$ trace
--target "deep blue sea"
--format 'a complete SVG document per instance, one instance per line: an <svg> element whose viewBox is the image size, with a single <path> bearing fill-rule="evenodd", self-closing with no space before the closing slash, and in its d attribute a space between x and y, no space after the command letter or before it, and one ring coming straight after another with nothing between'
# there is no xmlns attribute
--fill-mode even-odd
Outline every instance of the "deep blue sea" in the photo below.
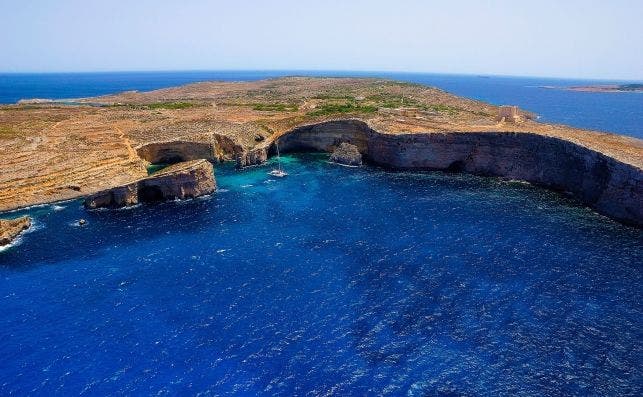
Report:
<svg viewBox="0 0 643 397"><path fill-rule="evenodd" d="M600 84L629 83L634 81L605 81L524 77L481 76L380 72L287 71L196 71L192 72L126 72L27 74L0 74L0 103L13 103L26 98L47 98L54 99L87 97L131 90L143 91L208 80L233 81L248 81L274 77L295 75L306 76L337 76L380 77L419 83L440 88L458 95L481 100L498 105L514 104L538 114L541 121L566 124L578 127L623 134L643 138L643 93L598 93L578 92L541 88L545 86L565 86Z"/></svg>
<svg viewBox="0 0 643 397"><path fill-rule="evenodd" d="M643 232L597 214L571 198L524 183L442 172L394 172L371 166L355 168L330 164L322 154L290 154L282 160L290 176L276 180L266 175L272 164L236 171L232 164L215 165L219 190L210 197L109 211L86 211L78 200L0 214L1 218L30 214L36 225L14 245L0 250L0 396L49 395L307 395L506 396L577 395L641 396L643 386ZM564 91L532 89L509 78L499 78L505 88L490 89L492 78L433 76L456 89L479 91L478 97L498 95L497 103L514 103L522 91L534 93L533 103L544 105L549 95L569 95ZM62 95L52 87L49 95L25 89L19 97L62 97L92 95L125 89L148 89L182 83L185 76L151 77L135 87L127 76L120 85L106 82L92 92L83 91L91 82L61 85ZM642 101L638 94L611 94L607 97ZM230 80L260 78L260 74L229 75ZM614 127L627 130L628 121L617 120ZM642 119L639 106L630 122ZM81 217L88 221L83 227L76 224ZM575 118L576 126L589 121ZM579 114L593 113L585 107ZM601 121L590 121L596 129Z"/></svg>

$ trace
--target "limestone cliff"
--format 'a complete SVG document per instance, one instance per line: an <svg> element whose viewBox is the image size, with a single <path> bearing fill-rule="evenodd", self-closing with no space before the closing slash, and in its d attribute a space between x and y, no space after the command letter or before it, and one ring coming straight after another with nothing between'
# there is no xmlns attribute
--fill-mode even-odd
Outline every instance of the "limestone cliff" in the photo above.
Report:
<svg viewBox="0 0 643 397"><path fill-rule="evenodd" d="M181 140L172 140L174 141L153 142L139 146L136 150L138 155L145 160L151 163L160 163L171 164L198 159L217 160L216 155L216 147L214 141L208 142L200 142Z"/></svg>
<svg viewBox="0 0 643 397"><path fill-rule="evenodd" d="M93 194L117 187L100 199L115 206L130 205L140 200L139 182L147 176L145 165L150 162L172 163L194 159L235 160L240 167L264 162L275 150L273 143L277 140L284 151L317 150L331 152L344 142L354 145L365 160L391 167L419 169L445 169L526 180L555 189L566 190L602 213L633 224L641 225L641 174L643 167L643 141L632 137L537 122L522 109L511 108L517 117L500 117L503 109L482 102L459 97L433 87L379 79L289 77L249 82L206 82L146 92L131 92L100 97L17 105L0 105L0 211ZM175 192L160 194L169 197L182 195ZM148 189L147 196L159 196Z"/></svg>
<svg viewBox="0 0 643 397"><path fill-rule="evenodd" d="M643 226L643 170L568 140L525 132L439 132L404 134L387 134L379 132L361 120L336 120L297 128L280 136L278 140L281 151L331 151L341 143L347 142L357 147L367 160L376 164L399 169L449 170L521 180L570 193L585 204L610 217L634 225ZM270 141L255 150L254 158L262 159L270 149Z"/></svg>
<svg viewBox="0 0 643 397"><path fill-rule="evenodd" d="M0 219L0 246L9 244L16 238L24 231L28 229L31 225L31 218L27 216L24 216L19 218L13 219Z"/></svg>
<svg viewBox="0 0 643 397"><path fill-rule="evenodd" d="M90 209L101 208L119 208L134 205L139 203L193 198L212 193L216 188L212 164L205 160L194 160L173 165L166 168L153 175L134 182L96 193L87 197L84 203L85 207Z"/></svg>

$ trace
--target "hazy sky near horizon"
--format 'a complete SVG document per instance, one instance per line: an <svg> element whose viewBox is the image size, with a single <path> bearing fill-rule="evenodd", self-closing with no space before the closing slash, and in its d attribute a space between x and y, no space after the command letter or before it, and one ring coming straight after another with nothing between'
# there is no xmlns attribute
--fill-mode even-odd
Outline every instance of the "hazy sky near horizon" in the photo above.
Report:
<svg viewBox="0 0 643 397"><path fill-rule="evenodd" d="M110 1L78 0L38 0L22 1L0 0L0 72L178 70L213 70L236 69L412 71L423 72L621 79L643 80L643 0L541 0L537 1L473 0L424 1L420 0L330 0L212 1L198 0L166 1L162 0Z"/></svg>

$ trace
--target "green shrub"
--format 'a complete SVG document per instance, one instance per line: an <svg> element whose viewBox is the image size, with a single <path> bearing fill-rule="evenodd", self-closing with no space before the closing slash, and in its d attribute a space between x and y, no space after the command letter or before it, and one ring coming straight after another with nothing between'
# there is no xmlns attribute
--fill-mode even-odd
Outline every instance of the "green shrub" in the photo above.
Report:
<svg viewBox="0 0 643 397"><path fill-rule="evenodd" d="M144 105L147 109L173 109L171 110L179 109L183 109L190 108L196 106L196 103L186 102L157 102L153 103Z"/></svg>
<svg viewBox="0 0 643 397"><path fill-rule="evenodd" d="M333 103L323 104L314 110L308 113L308 115L313 116L317 116L335 114L358 113L373 113L377 111L377 107L370 105L362 105L352 102L348 102L344 103Z"/></svg>
<svg viewBox="0 0 643 397"><path fill-rule="evenodd" d="M261 111L298 111L298 106L295 104L272 103L267 103L263 104L261 103L252 105L254 110Z"/></svg>

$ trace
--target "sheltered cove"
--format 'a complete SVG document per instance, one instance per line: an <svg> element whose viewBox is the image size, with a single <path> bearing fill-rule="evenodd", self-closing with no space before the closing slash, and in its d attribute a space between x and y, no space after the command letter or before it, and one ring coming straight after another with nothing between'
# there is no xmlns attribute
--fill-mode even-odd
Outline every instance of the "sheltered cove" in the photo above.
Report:
<svg viewBox="0 0 643 397"><path fill-rule="evenodd" d="M393 135L377 132L360 120L340 120L300 127L278 138L281 151L332 151L340 142L348 142L358 147L363 156L372 163L397 169L420 170L445 170L500 177L525 181L556 190L568 192L585 204L610 217L630 224L643 225L643 174L640 168L619 162L613 158L574 143L557 138L522 132L508 133L481 132L477 133L466 132L398 134ZM259 163L267 158L270 144L253 151L248 157Z"/></svg>
<svg viewBox="0 0 643 397"><path fill-rule="evenodd" d="M79 106L26 101L18 105L0 107L1 146L0 211L41 203L86 196L93 197L123 186L139 186L147 177L146 166L150 163L173 163L204 159L211 161L236 160L240 167L266 162L277 141L282 152L307 151L331 151L344 142L355 145L366 161L391 168L457 171L522 180L569 193L601 213L628 224L643 226L643 141L634 138L536 122L526 117L518 123L497 121L498 107L452 95L434 88L377 79L341 79L284 78L254 82L232 83L201 83L143 93L134 92L76 100ZM198 180L205 184L184 197L191 197L213 189L214 181ZM182 191L168 186L178 183L176 178L164 178L168 191ZM172 192L168 197L182 197Z"/></svg>

